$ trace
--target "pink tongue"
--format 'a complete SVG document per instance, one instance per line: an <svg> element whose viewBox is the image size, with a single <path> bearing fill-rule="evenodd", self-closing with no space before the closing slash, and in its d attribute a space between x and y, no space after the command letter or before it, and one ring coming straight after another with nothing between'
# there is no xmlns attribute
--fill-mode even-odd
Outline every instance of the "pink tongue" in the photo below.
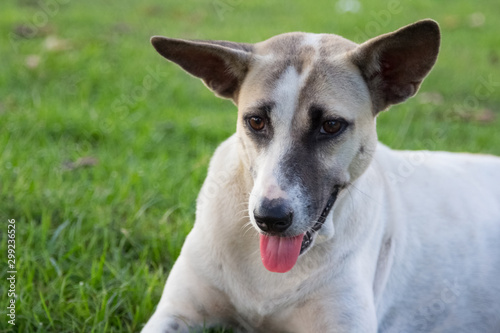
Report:
<svg viewBox="0 0 500 333"><path fill-rule="evenodd" d="M290 271L292 269L296 262L300 253L301 246L304 234L290 238L275 236L267 236L260 234L260 248L262 261L265 268L272 272L283 273Z"/></svg>

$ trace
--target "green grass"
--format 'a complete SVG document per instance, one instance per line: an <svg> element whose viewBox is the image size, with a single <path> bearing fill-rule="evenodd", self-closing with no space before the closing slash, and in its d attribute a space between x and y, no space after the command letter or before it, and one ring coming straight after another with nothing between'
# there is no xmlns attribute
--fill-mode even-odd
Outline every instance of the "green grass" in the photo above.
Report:
<svg viewBox="0 0 500 333"><path fill-rule="evenodd" d="M2 4L0 27L0 187L1 253L7 253L7 219L15 219L17 231L17 313L15 329L7 324L6 258L1 260L0 287L0 332L137 332L152 314L161 294L166 277L194 220L195 198L204 178L210 157L216 146L235 131L236 110L230 102L217 99L200 83L160 57L149 44L149 37L156 34L187 38L226 39L244 42L257 42L278 33L290 31L331 32L359 41L363 33L370 37L393 30L418 19L430 17L440 22L443 32L442 50L436 67L421 88L420 95L380 116L378 123L380 140L394 148L465 151L500 154L500 47L498 41L500 3L492 1L403 1L389 16L387 1L363 1L359 13L337 13L335 1L253 1L231 0L197 1L65 1L5 0ZM44 20L42 3L49 3L49 13ZM31 68L27 67L27 59L40 62ZM431 96L437 103L425 103L425 96ZM78 164L86 157L88 166ZM485 87L484 79L494 81ZM39 25L30 31L29 24Z"/></svg>

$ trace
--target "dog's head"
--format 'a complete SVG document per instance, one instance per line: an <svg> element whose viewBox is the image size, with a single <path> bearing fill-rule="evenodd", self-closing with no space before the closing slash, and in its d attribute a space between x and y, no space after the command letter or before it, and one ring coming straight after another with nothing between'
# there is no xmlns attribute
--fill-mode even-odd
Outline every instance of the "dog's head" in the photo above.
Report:
<svg viewBox="0 0 500 333"><path fill-rule="evenodd" d="M333 226L330 210L339 191L347 187L368 168L377 143L375 119L379 112L414 95L437 59L440 37L438 24L431 20L424 20L370 40L359 45L336 35L326 34L291 33L279 35L257 44L245 44L222 41L193 41L156 37L152 37L152 44L160 54L202 80L216 95L233 100L239 111L237 129L240 156L254 182L249 201L250 221L261 234L261 252L264 265L271 271L285 272L293 267L299 255L310 248L319 230L326 219L331 235Z"/></svg>

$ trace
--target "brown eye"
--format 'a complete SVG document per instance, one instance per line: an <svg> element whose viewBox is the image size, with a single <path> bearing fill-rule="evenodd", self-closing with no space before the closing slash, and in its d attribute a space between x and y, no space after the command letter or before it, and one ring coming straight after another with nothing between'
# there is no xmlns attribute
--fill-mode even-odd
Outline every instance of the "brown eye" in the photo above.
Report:
<svg viewBox="0 0 500 333"><path fill-rule="evenodd" d="M265 125L265 122L263 118L256 116L254 116L249 118L248 122L252 129L256 131L260 131L264 129Z"/></svg>
<svg viewBox="0 0 500 333"><path fill-rule="evenodd" d="M323 123L320 133L333 135L338 134L344 129L346 125L343 121L335 120L330 120Z"/></svg>

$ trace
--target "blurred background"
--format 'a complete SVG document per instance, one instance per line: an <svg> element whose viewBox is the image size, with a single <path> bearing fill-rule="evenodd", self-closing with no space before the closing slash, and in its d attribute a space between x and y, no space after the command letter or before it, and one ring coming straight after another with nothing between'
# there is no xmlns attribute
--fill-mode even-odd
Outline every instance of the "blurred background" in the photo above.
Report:
<svg viewBox="0 0 500 333"><path fill-rule="evenodd" d="M209 160L216 146L235 131L236 109L231 102L215 98L202 84L159 56L150 45L149 38L154 35L196 39L218 39L254 43L283 32L296 31L335 33L359 42L424 18L433 18L441 24L442 46L438 62L415 98L382 114L377 121L380 140L395 149L445 150L500 154L500 1L367 0L269 1L218 0L192 1L2 0L0 18L0 183L1 253L7 253L7 219L16 219L16 327L7 323L6 270L0 272L0 332L137 332L152 314L161 294L168 273L194 220L195 199L204 178Z"/></svg>

